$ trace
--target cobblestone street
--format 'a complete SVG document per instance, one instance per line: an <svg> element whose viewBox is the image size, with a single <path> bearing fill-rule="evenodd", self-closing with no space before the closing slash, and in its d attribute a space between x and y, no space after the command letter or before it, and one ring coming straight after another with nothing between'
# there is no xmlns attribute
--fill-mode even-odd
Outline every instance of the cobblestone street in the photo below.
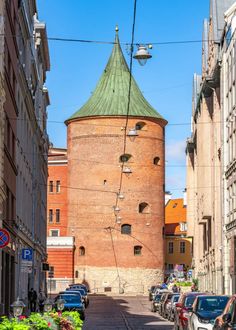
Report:
<svg viewBox="0 0 236 330"><path fill-rule="evenodd" d="M152 313L150 309L151 304L148 300L148 297L139 296L129 297L124 296L114 297L105 296L99 295L101 296L90 296L90 306L86 310L86 319L84 323L83 330L120 330L124 329L133 330L152 329L161 330L173 330L173 323L167 321L160 317L159 317L158 313Z"/></svg>

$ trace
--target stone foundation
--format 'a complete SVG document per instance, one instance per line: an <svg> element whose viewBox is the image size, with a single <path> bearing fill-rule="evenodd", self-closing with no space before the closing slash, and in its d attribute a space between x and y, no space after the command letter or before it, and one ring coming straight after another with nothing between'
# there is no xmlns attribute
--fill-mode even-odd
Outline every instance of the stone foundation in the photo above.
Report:
<svg viewBox="0 0 236 330"><path fill-rule="evenodd" d="M127 294L147 294L148 290L151 285L161 283L163 280L163 271L159 269L128 268L121 268L109 267L105 268L95 267L90 267L86 267L76 268L78 272L79 277L75 279L75 283L81 283L79 282L87 283L90 289L91 293L97 293L118 294L122 293Z"/></svg>

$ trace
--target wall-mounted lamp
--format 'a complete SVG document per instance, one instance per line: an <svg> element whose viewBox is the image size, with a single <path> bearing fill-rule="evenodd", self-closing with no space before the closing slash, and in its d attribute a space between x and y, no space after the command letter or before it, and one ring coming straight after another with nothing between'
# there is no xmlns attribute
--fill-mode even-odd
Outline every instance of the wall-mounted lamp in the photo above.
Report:
<svg viewBox="0 0 236 330"><path fill-rule="evenodd" d="M136 140L135 139L138 135L137 130L135 128L131 128L133 129L130 129L127 135L130 139L132 141Z"/></svg>

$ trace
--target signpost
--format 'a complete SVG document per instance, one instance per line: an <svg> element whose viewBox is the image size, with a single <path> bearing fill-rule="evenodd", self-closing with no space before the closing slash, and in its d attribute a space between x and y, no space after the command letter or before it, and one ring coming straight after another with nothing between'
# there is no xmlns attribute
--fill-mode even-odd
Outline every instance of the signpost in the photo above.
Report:
<svg viewBox="0 0 236 330"><path fill-rule="evenodd" d="M7 230L1 228L0 231L0 248L3 248L9 244L10 240L10 236Z"/></svg>
<svg viewBox="0 0 236 330"><path fill-rule="evenodd" d="M32 273L33 261L33 249L31 248L23 248L21 251L21 272L30 273Z"/></svg>
<svg viewBox="0 0 236 330"><path fill-rule="evenodd" d="M54 278L54 266L49 266L48 279L49 277L49 286L50 298L51 300L51 283L52 285L51 281L53 281L50 279Z"/></svg>

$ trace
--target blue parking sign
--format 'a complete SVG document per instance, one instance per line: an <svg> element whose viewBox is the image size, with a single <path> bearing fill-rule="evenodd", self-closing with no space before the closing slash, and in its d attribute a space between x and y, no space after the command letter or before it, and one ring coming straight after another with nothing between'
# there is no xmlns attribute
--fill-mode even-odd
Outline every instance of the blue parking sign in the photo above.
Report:
<svg viewBox="0 0 236 330"><path fill-rule="evenodd" d="M33 249L29 248L26 248L22 249L22 260L28 261L32 261L33 257Z"/></svg>

